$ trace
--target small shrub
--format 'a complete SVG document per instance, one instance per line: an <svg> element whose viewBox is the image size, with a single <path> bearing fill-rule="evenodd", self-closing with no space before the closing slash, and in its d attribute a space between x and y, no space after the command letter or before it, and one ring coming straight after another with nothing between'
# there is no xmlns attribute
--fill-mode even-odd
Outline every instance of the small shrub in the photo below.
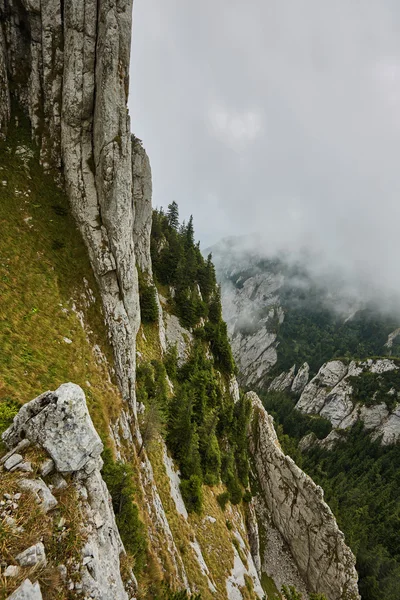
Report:
<svg viewBox="0 0 400 600"><path fill-rule="evenodd" d="M138 274L139 284L139 298L141 314L141 318L142 322L149 323L153 323L157 321L159 315L157 302L156 297L157 291L154 285L148 283L145 279L144 275L139 272Z"/></svg>
<svg viewBox="0 0 400 600"><path fill-rule="evenodd" d="M117 524L121 537L123 543L127 552L131 554L135 559L135 571L140 572L144 567L147 545L145 535L145 528L139 517L138 507L133 500L134 493L135 491L132 478L132 471L130 466L118 461L114 462L110 448L106 448L103 453L104 466L103 464L102 474L110 493Z"/></svg>
<svg viewBox="0 0 400 600"><path fill-rule="evenodd" d="M248 503L251 502L252 498L252 495L250 490L245 490L244 494L243 495L243 501Z"/></svg>
<svg viewBox="0 0 400 600"><path fill-rule="evenodd" d="M202 508L203 497L202 484L200 477L196 475L192 475L189 479L181 481L180 487L183 499L187 508L188 512L193 512L200 513Z"/></svg>
<svg viewBox="0 0 400 600"><path fill-rule="evenodd" d="M0 403L0 435L11 425L14 418L18 412L21 406L13 400L9 398L4 398Z"/></svg>
<svg viewBox="0 0 400 600"><path fill-rule="evenodd" d="M222 510L225 510L227 504L229 500L229 493L227 492L223 492L217 496L217 501L220 506Z"/></svg>

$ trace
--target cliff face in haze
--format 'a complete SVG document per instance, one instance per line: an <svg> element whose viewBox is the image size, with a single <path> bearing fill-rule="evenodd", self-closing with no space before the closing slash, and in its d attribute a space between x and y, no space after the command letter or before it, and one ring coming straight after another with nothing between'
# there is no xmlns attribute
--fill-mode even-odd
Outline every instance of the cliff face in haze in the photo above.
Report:
<svg viewBox="0 0 400 600"><path fill-rule="evenodd" d="M55 588L60 599L88 596L102 600L151 599L162 594L162 584L169 584L168 599L176 589L201 594L201 599L254 600L269 590L278 595L282 584L294 584L305 593L323 591L329 600L347 599L347 588L337 574L345 569L354 584L354 562L330 513L329 525L342 552L331 556L328 572L321 580L303 567L303 554L292 547L285 527L296 537L305 522L278 510L265 490L278 497L280 484L272 475L283 457L271 454L271 469L252 473L260 487L250 493L247 430L254 409L238 388L212 263L203 259L194 238L192 222L180 227L175 209L152 212L150 162L140 140L131 135L127 103L132 2L113 0L0 0L0 200L1 308L0 421L3 442L0 472L1 526L6 533L3 592L11 598L54 598ZM257 440L274 443L274 429L259 425ZM265 451L254 442L250 444L257 466ZM265 544L264 533L279 540L280 546ZM312 547L307 550L313 565L318 559ZM327 510L316 506L323 525ZM297 479L290 482L296 495Z"/></svg>

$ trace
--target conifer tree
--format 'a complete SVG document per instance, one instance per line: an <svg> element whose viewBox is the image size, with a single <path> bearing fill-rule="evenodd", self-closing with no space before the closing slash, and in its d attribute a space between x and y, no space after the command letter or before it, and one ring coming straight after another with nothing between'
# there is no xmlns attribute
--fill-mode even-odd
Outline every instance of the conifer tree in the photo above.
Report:
<svg viewBox="0 0 400 600"><path fill-rule="evenodd" d="M174 200L172 203L168 205L167 213L167 217L169 225L171 226L177 231L179 227L179 212L178 205Z"/></svg>

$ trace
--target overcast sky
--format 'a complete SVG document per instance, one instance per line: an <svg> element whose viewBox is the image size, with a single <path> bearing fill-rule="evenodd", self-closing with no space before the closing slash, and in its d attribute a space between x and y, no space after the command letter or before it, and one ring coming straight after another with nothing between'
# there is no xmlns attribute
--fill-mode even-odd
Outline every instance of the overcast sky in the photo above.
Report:
<svg viewBox="0 0 400 600"><path fill-rule="evenodd" d="M372 273L381 286L400 289L400 2L394 0L234 0L134 0L130 108L133 132L142 139L152 162L154 192L153 205L165 205L176 199L184 218L193 212L196 232L204 247L224 236L261 231L267 248L289 247L295 249L306 243L330 261L348 268L349 272Z"/></svg>

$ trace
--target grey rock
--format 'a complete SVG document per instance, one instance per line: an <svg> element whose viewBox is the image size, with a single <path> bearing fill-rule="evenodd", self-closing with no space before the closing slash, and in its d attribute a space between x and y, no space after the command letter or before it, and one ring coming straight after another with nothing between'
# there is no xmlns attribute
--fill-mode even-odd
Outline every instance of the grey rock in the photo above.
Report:
<svg viewBox="0 0 400 600"><path fill-rule="evenodd" d="M13 448L3 456L0 460L0 464L4 464L13 454L21 452L31 445L31 441L25 438L18 443L17 446Z"/></svg>
<svg viewBox="0 0 400 600"><path fill-rule="evenodd" d="M30 567L35 566L40 564L44 566L47 562L44 545L41 541L25 550L16 556L15 560L23 567Z"/></svg>
<svg viewBox="0 0 400 600"><path fill-rule="evenodd" d="M66 480L59 473L55 473L52 477L51 479L53 488L57 490L61 490L67 488L68 485Z"/></svg>
<svg viewBox="0 0 400 600"><path fill-rule="evenodd" d="M6 599L9 600L43 600L39 584L37 581L33 585L29 579L25 579L23 583Z"/></svg>
<svg viewBox="0 0 400 600"><path fill-rule="evenodd" d="M7 61L5 40L2 26L0 29L0 139L5 137L7 131L7 127L10 116L10 97L7 70Z"/></svg>
<svg viewBox="0 0 400 600"><path fill-rule="evenodd" d="M4 134L9 116L9 89L11 85L17 100L31 119L33 136L40 149L40 160L46 171L54 167L65 184L76 221L88 248L90 260L99 286L107 325L114 352L117 378L124 398L135 412L135 339L139 324L138 288L133 239L134 207L132 200L132 169L130 127L127 106L132 8L132 0L117 2L113 0L72 0L64 5L58 0L44 2L8 0L0 3L0 18L2 25L0 41L0 136Z"/></svg>
<svg viewBox="0 0 400 600"><path fill-rule="evenodd" d="M29 461L25 461L19 463L11 469L11 472L18 471L29 473L29 472L33 472L32 463Z"/></svg>
<svg viewBox="0 0 400 600"><path fill-rule="evenodd" d="M291 391L294 395L300 396L308 382L309 378L309 366L307 362L305 362L298 371L294 379L292 384Z"/></svg>
<svg viewBox="0 0 400 600"><path fill-rule="evenodd" d="M306 385L296 406L297 409L309 414L317 414L329 420L336 430L345 430L351 427L359 420L363 421L365 429L370 431L373 439L381 438L383 445L396 443L400 438L400 413L397 408L390 412L385 403L373 404L369 406L358 403L354 397L350 377L358 377L364 372L379 374L395 370L399 368L392 359L369 359L365 361L352 361L348 366L340 361L332 361L323 365L317 375ZM333 435L329 440L327 447L331 447L336 440ZM397 390L391 390L390 394L397 393Z"/></svg>
<svg viewBox="0 0 400 600"><path fill-rule="evenodd" d="M20 571L20 567L19 567L15 565L9 565L5 570L3 575L7 578L8 577L16 577L19 575Z"/></svg>
<svg viewBox="0 0 400 600"><path fill-rule="evenodd" d="M150 163L147 154L140 141L132 135L132 165L133 187L133 199L135 211L133 234L137 264L143 272L152 275L152 268L150 250L150 246L152 219L152 179Z"/></svg>
<svg viewBox="0 0 400 600"><path fill-rule="evenodd" d="M55 467L54 462L51 458L47 459L42 463L40 468L41 474L44 477L48 476L51 472L52 473Z"/></svg>
<svg viewBox="0 0 400 600"><path fill-rule="evenodd" d="M176 346L178 358L178 366L182 366L189 357L193 336L188 330L181 326L177 316L169 314L165 310L163 314L165 326L165 331L167 347L171 347Z"/></svg>
<svg viewBox="0 0 400 600"><path fill-rule="evenodd" d="M294 364L288 372L283 372L272 381L269 387L269 391L274 391L285 392L290 390L294 381L295 366Z"/></svg>
<svg viewBox="0 0 400 600"><path fill-rule="evenodd" d="M6 470L10 470L17 465L23 461L23 456L17 453L11 456L5 461L4 466Z"/></svg>
<svg viewBox="0 0 400 600"><path fill-rule="evenodd" d="M70 383L61 385L55 392L47 392L23 406L15 418L13 424L2 436L3 441L9 446L15 445L24 437L42 446L52 458L58 471L62 473L70 473L80 470L92 459L97 459L103 449L103 445L94 427L88 412L84 394L81 388L74 384Z"/></svg>
<svg viewBox="0 0 400 600"><path fill-rule="evenodd" d="M23 479L17 483L21 489L29 491L33 493L36 498L37 503L40 504L42 509L46 513L53 509L58 503L56 499L51 492L43 480L39 479L38 480L28 479Z"/></svg>
<svg viewBox="0 0 400 600"><path fill-rule="evenodd" d="M314 432L311 432L300 439L299 444L298 442L298 447L301 452L304 452L313 447L315 443L317 440L317 438Z"/></svg>
<svg viewBox="0 0 400 600"><path fill-rule="evenodd" d="M287 456L282 452L273 424L273 419L267 413L258 397L253 391L246 396L251 400L253 409L252 422L249 429L249 443L259 481L261 485L263 498L275 525L288 545L301 575L309 587L310 591L323 593L331 600L341 600L346 597L356 599L360 598L357 585L358 578L355 566L355 557L345 543L343 534L339 529L333 514L323 499L322 489L318 486Z"/></svg>

